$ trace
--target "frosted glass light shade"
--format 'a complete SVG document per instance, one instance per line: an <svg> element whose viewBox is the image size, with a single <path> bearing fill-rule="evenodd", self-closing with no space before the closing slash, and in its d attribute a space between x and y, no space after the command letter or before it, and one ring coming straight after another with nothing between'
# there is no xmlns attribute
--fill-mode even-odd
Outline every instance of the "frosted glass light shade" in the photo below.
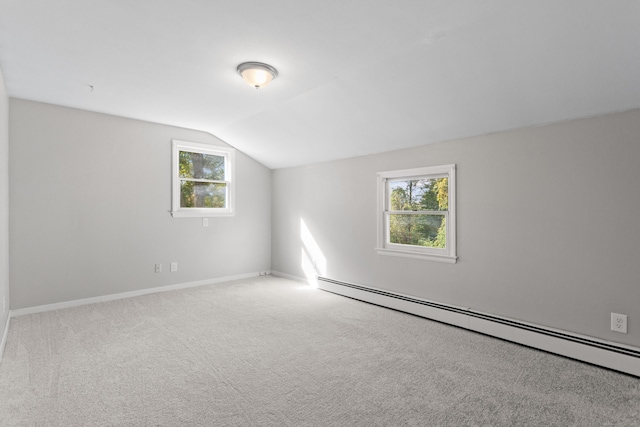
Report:
<svg viewBox="0 0 640 427"><path fill-rule="evenodd" d="M273 67L267 64L256 62L247 62L240 64L237 68L238 72L246 82L257 89L270 83L277 75L277 70Z"/></svg>

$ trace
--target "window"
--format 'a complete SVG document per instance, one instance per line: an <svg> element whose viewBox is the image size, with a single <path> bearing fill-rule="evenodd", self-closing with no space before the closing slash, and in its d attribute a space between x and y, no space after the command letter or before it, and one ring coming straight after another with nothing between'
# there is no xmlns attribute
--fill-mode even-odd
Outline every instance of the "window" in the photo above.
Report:
<svg viewBox="0 0 640 427"><path fill-rule="evenodd" d="M455 204L455 165L437 166L378 173L378 254L401 256L451 263L456 263Z"/></svg>
<svg viewBox="0 0 640 427"><path fill-rule="evenodd" d="M234 168L235 152L233 148L173 140L172 145L172 216L177 217L195 217L230 216L234 215Z"/></svg>

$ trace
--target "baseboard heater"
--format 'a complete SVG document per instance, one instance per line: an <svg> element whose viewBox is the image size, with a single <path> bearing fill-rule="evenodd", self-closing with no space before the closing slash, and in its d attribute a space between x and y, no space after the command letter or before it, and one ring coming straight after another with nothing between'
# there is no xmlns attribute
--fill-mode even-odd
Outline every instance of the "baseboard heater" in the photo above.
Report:
<svg viewBox="0 0 640 427"><path fill-rule="evenodd" d="M640 377L640 349L576 334L479 312L468 308L449 305L364 286L318 276L318 285L320 289L366 302L454 325L521 344L630 374Z"/></svg>

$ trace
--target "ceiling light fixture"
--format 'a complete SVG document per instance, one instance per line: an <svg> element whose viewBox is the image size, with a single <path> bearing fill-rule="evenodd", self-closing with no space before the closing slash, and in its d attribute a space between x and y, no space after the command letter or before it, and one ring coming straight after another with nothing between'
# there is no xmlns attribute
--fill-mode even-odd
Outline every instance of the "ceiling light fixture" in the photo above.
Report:
<svg viewBox="0 0 640 427"><path fill-rule="evenodd" d="M238 72L246 82L257 89L270 83L278 74L276 69L270 65L258 62L247 62L240 64L237 68Z"/></svg>

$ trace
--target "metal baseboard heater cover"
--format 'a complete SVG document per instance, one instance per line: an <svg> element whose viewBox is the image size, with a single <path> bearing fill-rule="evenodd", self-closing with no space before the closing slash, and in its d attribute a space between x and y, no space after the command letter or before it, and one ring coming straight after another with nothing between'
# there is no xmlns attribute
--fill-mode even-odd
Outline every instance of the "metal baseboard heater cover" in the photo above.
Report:
<svg viewBox="0 0 640 427"><path fill-rule="evenodd" d="M340 281L324 277L318 277L318 284L320 289L352 298L447 323L544 350L634 375L640 376L640 349L598 340L583 336L503 318L465 308L424 300L377 289ZM419 313L421 307L441 311L443 316L433 317ZM545 341L545 337L549 338L543 346L535 345L538 340ZM404 303L402 308L394 307L394 301ZM492 328L497 332L508 330L504 328L510 328L510 333L492 333ZM519 330L532 339L525 337L518 337ZM594 355L589 355L589 349L593 349ZM455 321L448 321L447 317Z"/></svg>

